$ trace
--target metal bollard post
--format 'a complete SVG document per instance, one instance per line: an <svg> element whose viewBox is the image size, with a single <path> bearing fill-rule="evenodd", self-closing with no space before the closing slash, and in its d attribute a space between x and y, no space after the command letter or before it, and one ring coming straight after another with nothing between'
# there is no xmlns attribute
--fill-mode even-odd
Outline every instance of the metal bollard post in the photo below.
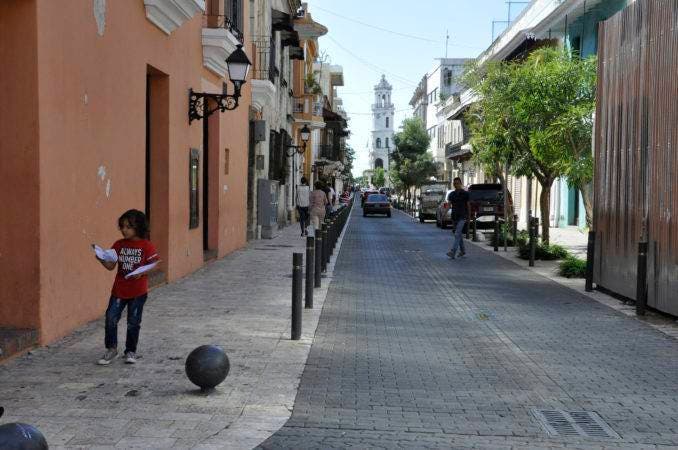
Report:
<svg viewBox="0 0 678 450"><path fill-rule="evenodd" d="M640 241L638 245L637 274L636 306L636 314L640 316L644 316L646 312L647 302L647 263L648 241Z"/></svg>
<svg viewBox="0 0 678 450"><path fill-rule="evenodd" d="M507 252L508 242L507 244L508 234L508 224L506 216L506 214L504 214L503 226L503 230L502 230L504 246L504 251Z"/></svg>
<svg viewBox="0 0 678 450"><path fill-rule="evenodd" d="M474 242L478 242L477 229L477 224L476 220L477 218L477 214L474 212L472 216L472 228L473 226L472 233L472 241Z"/></svg>
<svg viewBox="0 0 678 450"><path fill-rule="evenodd" d="M536 250L538 227L539 219L536 217L532 217L530 220L530 245L529 262L529 266L533 267L534 265Z"/></svg>
<svg viewBox="0 0 678 450"><path fill-rule="evenodd" d="M306 262L305 285L305 308L312 309L313 307L314 272L315 266L315 240L313 236L307 237L306 254Z"/></svg>
<svg viewBox="0 0 678 450"><path fill-rule="evenodd" d="M588 235L587 250L586 276L585 287L585 291L589 292L593 291L593 271L594 263L595 241L596 235L595 231L589 231Z"/></svg>
<svg viewBox="0 0 678 450"><path fill-rule="evenodd" d="M293 270L292 293L292 310L291 333L291 340L299 340L301 336L302 326L302 287L303 265L303 253L293 253Z"/></svg>
<svg viewBox="0 0 678 450"><path fill-rule="evenodd" d="M328 242L327 223L323 223L321 231L322 237L322 257L321 262L322 272L326 272L327 268L327 264L329 260L328 249Z"/></svg>
<svg viewBox="0 0 678 450"><path fill-rule="evenodd" d="M494 216L494 233L493 240L494 246L493 250L498 253L499 247L498 249L499 241L499 227L498 216L496 213Z"/></svg>
<svg viewBox="0 0 678 450"><path fill-rule="evenodd" d="M321 288L322 257L322 244L323 246L322 235L316 230L315 244L314 261L314 288Z"/></svg>
<svg viewBox="0 0 678 450"><path fill-rule="evenodd" d="M327 242L325 242L326 250L326 260L329 262L331 256L332 240L332 231L333 233L332 223L330 219L327 219L327 225L326 229L327 235L326 234L327 239Z"/></svg>
<svg viewBox="0 0 678 450"><path fill-rule="evenodd" d="M336 246L336 242L338 238L340 225L339 224L339 218L338 216L332 219L333 234L332 232L332 255Z"/></svg>

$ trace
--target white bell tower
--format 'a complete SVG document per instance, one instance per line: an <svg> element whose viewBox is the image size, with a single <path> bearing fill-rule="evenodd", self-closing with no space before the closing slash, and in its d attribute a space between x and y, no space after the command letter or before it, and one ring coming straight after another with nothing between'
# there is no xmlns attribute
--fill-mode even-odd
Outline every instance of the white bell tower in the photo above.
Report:
<svg viewBox="0 0 678 450"><path fill-rule="evenodd" d="M372 136L370 150L370 169L374 170L378 167L382 167L386 170L389 170L390 154L394 149L393 137L394 119L395 108L391 101L392 87L386 80L383 74L380 83L374 87L375 97L372 107L373 119Z"/></svg>

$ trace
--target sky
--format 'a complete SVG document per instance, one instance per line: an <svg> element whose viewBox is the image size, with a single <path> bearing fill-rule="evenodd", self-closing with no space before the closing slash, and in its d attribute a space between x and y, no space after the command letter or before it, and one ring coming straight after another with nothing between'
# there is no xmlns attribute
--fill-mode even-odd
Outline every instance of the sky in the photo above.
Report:
<svg viewBox="0 0 678 450"><path fill-rule="evenodd" d="M383 73L393 87L392 100L395 106L395 131L405 117L411 117L412 111L409 102L416 86L424 74L434 68L435 58L445 57L446 31L450 37L446 55L451 58L475 58L492 42L492 20L507 20L508 8L505 0L420 0L416 3L409 0L308 0L308 8L314 20L326 26L330 32L319 39L320 51L331 64L342 65L344 73L344 86L337 89L348 115L351 134L348 143L356 152L353 175L360 176L364 170L369 168L368 149L372 124L371 107L374 88ZM525 4L513 4L510 17L515 18ZM497 24L494 31L496 36L505 25Z"/></svg>

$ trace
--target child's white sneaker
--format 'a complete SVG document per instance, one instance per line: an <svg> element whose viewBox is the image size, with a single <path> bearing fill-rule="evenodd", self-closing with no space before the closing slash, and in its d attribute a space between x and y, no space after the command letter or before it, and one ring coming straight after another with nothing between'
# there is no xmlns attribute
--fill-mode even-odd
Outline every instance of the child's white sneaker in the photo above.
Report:
<svg viewBox="0 0 678 450"><path fill-rule="evenodd" d="M134 364L137 362L137 358L135 353L133 352L127 352L125 355L125 363L128 364Z"/></svg>
<svg viewBox="0 0 678 450"><path fill-rule="evenodd" d="M103 356L97 362L97 364L102 365L109 365L118 355L117 349L111 348L113 349L107 349Z"/></svg>

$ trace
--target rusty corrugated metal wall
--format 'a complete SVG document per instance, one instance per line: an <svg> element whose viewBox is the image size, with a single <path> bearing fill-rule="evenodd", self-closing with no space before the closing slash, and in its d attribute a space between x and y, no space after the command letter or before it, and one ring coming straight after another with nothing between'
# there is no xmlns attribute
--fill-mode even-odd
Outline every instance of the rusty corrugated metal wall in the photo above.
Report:
<svg viewBox="0 0 678 450"><path fill-rule="evenodd" d="M622 11L601 24L599 30L598 95L595 132L594 227L597 232L594 280L598 285L632 299L636 296L637 247L645 225L649 243L648 266L648 305L678 316L678 165L678 27L678 0L637 0Z"/></svg>

